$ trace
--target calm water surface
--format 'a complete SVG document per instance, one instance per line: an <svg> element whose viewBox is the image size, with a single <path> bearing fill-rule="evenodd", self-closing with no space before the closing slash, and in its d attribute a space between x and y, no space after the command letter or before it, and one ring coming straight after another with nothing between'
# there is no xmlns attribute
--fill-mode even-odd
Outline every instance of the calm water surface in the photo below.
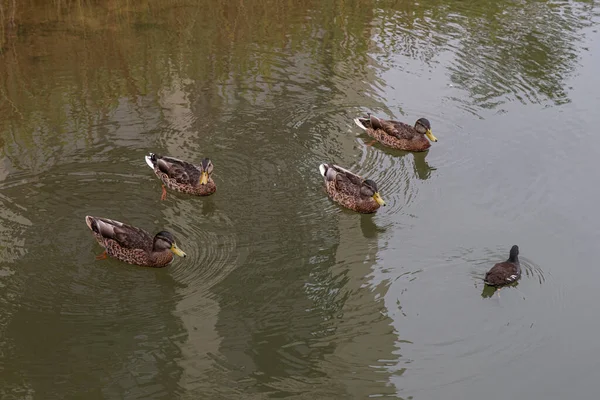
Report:
<svg viewBox="0 0 600 400"><path fill-rule="evenodd" d="M597 242L600 238L598 166L600 82L600 8L592 1L207 1L27 1L0 1L0 399L264 399L268 398L331 399L386 397L409 399L595 399L599 388L600 324L595 305L600 302ZM95 261L101 251L83 221L87 213L121 220L152 231L171 230L188 256L161 270L138 268L113 260ZM142 160L149 150L199 162L205 155L213 159L218 192L207 199L169 193L167 201L160 202L160 184ZM411 154L365 144L370 140L353 125L351 118L369 111L411 122L427 116L439 141L427 153ZM341 209L326 197L318 170L320 162L337 162L377 181L388 204L375 215L362 216ZM488 267L506 258L512 244L520 245L525 274L517 287L503 289L500 296L485 290L481 281Z"/></svg>

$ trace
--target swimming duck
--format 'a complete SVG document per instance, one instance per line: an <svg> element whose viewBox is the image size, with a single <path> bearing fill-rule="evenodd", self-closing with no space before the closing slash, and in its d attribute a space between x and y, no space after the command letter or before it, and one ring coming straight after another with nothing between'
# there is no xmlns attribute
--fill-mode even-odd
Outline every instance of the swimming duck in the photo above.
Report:
<svg viewBox="0 0 600 400"><path fill-rule="evenodd" d="M490 286L499 287L511 284L520 279L521 275L521 266L518 258L519 252L519 247L515 245L511 248L508 260L504 262L495 264L486 274L484 280L485 284Z"/></svg>
<svg viewBox="0 0 600 400"><path fill-rule="evenodd" d="M216 185L211 176L214 167L210 159L207 158L203 159L201 165L197 166L188 162L171 157L158 155L150 152L145 158L147 164L163 182L161 200L165 200L167 194L165 185L171 189L181 192L201 196L207 196L213 194L216 190Z"/></svg>
<svg viewBox="0 0 600 400"><path fill-rule="evenodd" d="M334 201L347 208L360 213L373 213L377 211L381 205L385 205L384 201L379 194L377 184L373 181L369 179L365 180L359 176L341 167L331 164L321 164L319 167L320 172L324 178L327 193Z"/></svg>
<svg viewBox="0 0 600 400"><path fill-rule="evenodd" d="M95 259L104 259L109 256L131 264L158 268L167 266L173 259L173 253L181 257L186 257L185 253L177 247L174 237L170 232L164 231L159 232L153 237L145 230L110 219L90 216L86 216L86 224L92 231L97 241L106 250Z"/></svg>
<svg viewBox="0 0 600 400"><path fill-rule="evenodd" d="M366 131L368 135L383 144L392 148L401 150L418 152L427 150L431 145L427 138L433 142L437 142L438 139L432 134L430 122L425 118L421 118L416 121L414 127L399 121L381 119L368 113L366 117L355 118L354 121L360 128Z"/></svg>

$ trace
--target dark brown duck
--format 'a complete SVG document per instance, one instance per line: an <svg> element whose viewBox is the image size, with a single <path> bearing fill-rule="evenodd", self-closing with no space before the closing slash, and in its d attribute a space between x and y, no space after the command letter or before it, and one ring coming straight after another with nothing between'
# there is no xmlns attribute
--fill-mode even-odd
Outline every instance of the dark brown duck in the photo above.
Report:
<svg viewBox="0 0 600 400"><path fill-rule="evenodd" d="M495 264L486 274L484 280L485 284L490 286L499 287L511 284L517 281L521 278L521 269L520 262L518 257L519 253L519 249L517 245L513 245L510 251L510 255L507 261Z"/></svg>

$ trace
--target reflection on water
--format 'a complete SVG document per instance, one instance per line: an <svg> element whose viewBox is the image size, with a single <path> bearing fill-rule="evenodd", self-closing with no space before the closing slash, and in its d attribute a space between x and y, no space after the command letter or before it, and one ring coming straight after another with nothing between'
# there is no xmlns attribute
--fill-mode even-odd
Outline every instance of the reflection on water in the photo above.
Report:
<svg viewBox="0 0 600 400"><path fill-rule="evenodd" d="M26 252L25 242L24 238L27 230L31 225L31 221L24 217L23 212L27 210L15 203L8 197L4 196L0 196L0 220L2 221L0 225L0 259L5 263L13 263L23 256Z"/></svg>
<svg viewBox="0 0 600 400"><path fill-rule="evenodd" d="M551 206L552 179L540 177L526 187L527 177L518 172L545 161L532 158L528 140L497 127L476 130L471 119L507 111L509 103L562 106L574 98L569 81L579 66L587 30L599 13L591 2L501 2L294 1L148 1L141 4L118 1L0 1L0 398L35 398L50 393L67 398L218 398L415 396L472 380L482 372L519 362L552 339L542 331L529 332L532 312L543 316L547 310L530 305L545 292L565 293L558 279L545 281L550 271L524 257L524 275L518 289L527 295L483 303L472 284L499 252L488 247L529 228L533 213ZM93 259L99 248L82 220L86 214L111 217L152 231L171 230L189 256L165 269L153 270ZM368 110L402 120L428 116L441 140L429 152L413 154L365 144L351 118ZM194 161L210 156L219 190L207 199L173 193L160 202L160 184L142 159L150 151ZM321 162L335 162L377 182L388 205L375 215L361 216L342 209L327 199L317 167ZM515 122L522 130L535 131L533 122L521 117ZM531 259L545 255L530 245ZM506 153L515 156L499 169Z"/></svg>
<svg viewBox="0 0 600 400"><path fill-rule="evenodd" d="M581 47L581 28L592 26L595 9L593 3L583 1L560 4L534 2L484 1L474 4L462 2L425 2L418 7L412 2L386 1L377 14L377 45L384 50L381 59L385 67L391 68L400 53L406 61L419 60L431 66L443 61L450 74L450 78L455 88L468 93L467 97L456 95L451 98L463 104L458 106L478 115L480 108L502 111L506 102L562 104L569 101L567 78L574 72Z"/></svg>

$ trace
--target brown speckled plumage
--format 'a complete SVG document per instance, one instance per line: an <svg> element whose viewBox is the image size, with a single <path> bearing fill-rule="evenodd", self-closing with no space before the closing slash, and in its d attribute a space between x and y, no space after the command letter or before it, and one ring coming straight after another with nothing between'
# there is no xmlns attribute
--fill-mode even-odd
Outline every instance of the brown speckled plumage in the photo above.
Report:
<svg viewBox="0 0 600 400"><path fill-rule="evenodd" d="M331 199L341 205L347 208L360 213L374 213L380 208L380 204L372 197L377 191L377 185L372 180L365 180L359 176L351 172L336 165L330 164L321 164L320 169L321 173L324 177L326 190Z"/></svg>
<svg viewBox="0 0 600 400"><path fill-rule="evenodd" d="M420 152L430 149L431 143L427 138L425 132L430 129L430 122L424 118L418 119L414 127L399 121L380 119L370 114L366 117L356 118L355 123L369 135L384 145L395 149L407 151Z"/></svg>
<svg viewBox="0 0 600 400"><path fill-rule="evenodd" d="M99 217L86 216L86 224L92 231L98 243L106 249L106 254L109 256L130 264L152 267L165 267L172 261L173 257L171 246L175 246L174 239L171 234L165 231L160 232L154 237L142 229L113 220Z"/></svg>
<svg viewBox="0 0 600 400"><path fill-rule="evenodd" d="M517 281L521 278L521 269L520 262L518 258L519 249L516 245L511 248L510 255L507 261L495 264L485 275L484 281L487 285L492 286L499 287L511 284Z"/></svg>
<svg viewBox="0 0 600 400"><path fill-rule="evenodd" d="M204 159L201 165L197 166L188 162L174 158L150 153L146 158L147 163L167 188L180 192L200 196L207 196L216 192L216 185L211 176L213 168L212 162L208 159ZM209 175L206 184L201 184L201 176L204 171Z"/></svg>

